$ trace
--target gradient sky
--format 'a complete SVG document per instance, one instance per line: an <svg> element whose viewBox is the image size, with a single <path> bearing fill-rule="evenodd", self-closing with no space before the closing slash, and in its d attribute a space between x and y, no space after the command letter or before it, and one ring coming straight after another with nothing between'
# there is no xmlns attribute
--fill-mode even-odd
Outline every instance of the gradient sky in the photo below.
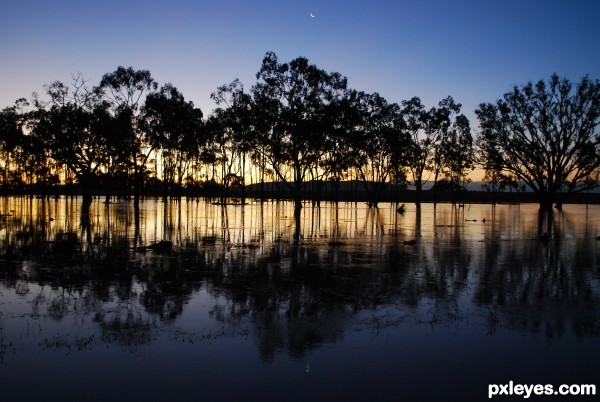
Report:
<svg viewBox="0 0 600 402"><path fill-rule="evenodd" d="M463 112L474 119L473 112L479 103L495 101L515 85L547 78L554 72L576 81L586 74L600 79L600 0L493 0L459 1L446 0L380 1L333 0L277 1L208 0L204 1L52 0L0 0L0 108L12 105L17 98L30 97L33 90L43 94L45 84L58 80L69 83L73 74L82 73L91 86L96 85L104 73L112 72L119 66L148 69L160 84L170 82L207 115L215 108L209 94L219 86L238 78L250 89L265 52L274 51L283 63L302 55L329 72L336 71L348 77L350 87L368 92L378 92L391 102L398 102L418 95L429 108L448 95L463 104Z"/></svg>

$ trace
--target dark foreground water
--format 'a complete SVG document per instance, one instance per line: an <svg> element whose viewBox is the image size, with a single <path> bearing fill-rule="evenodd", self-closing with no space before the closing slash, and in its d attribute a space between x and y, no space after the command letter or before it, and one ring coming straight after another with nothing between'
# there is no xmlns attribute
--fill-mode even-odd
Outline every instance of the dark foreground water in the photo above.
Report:
<svg viewBox="0 0 600 402"><path fill-rule="evenodd" d="M144 201L137 210L131 203L95 203L83 209L79 199L0 199L0 346L0 400L5 401L387 401L467 401L488 400L488 384L594 384L600 388L600 258L600 206L566 205L563 213L556 213L554 225L539 227L536 205L468 205L464 207L424 204L420 212L411 204L404 215L396 214L394 205L382 204L378 210L351 203L306 205L297 219L290 203L253 203L243 206L221 206L195 200L176 202ZM172 246L159 251L141 249L159 241L170 241ZM532 396L531 400L561 400L560 396Z"/></svg>

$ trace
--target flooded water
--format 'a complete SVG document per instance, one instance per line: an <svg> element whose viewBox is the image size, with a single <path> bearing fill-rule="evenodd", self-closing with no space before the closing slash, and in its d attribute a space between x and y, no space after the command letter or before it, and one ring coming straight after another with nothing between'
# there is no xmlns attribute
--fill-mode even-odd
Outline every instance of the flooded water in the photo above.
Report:
<svg viewBox="0 0 600 402"><path fill-rule="evenodd" d="M488 384L600 384L600 240L600 206L568 205L555 214L552 239L539 240L549 228L539 228L537 205L423 205L420 211L410 204L404 214L396 214L395 205L382 203L377 210L353 203L306 205L296 217L291 203L271 202L221 206L200 200L169 201L145 200L136 208L129 202L105 203L97 199L87 209L78 198L36 199L0 198L0 399L4 401L62 400L196 401L201 400L322 401L483 400L488 398Z"/></svg>

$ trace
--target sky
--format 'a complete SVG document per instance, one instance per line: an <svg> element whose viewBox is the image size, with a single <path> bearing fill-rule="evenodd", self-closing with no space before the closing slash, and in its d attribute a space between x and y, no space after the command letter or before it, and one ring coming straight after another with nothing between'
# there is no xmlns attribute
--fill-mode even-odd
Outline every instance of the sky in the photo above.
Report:
<svg viewBox="0 0 600 402"><path fill-rule="evenodd" d="M338 72L347 77L350 88L378 93L392 103L419 96L428 109L449 95L461 104L473 127L477 127L474 111L481 102L494 102L516 85L549 78L552 72L577 82L586 74L595 79L600 78L600 0L479 0L475 1L431 0L262 1L258 0L135 1L123 0L0 0L0 108L11 106L17 98L30 98L33 91L44 94L44 85L57 80L70 84L73 75L81 73L91 86L97 85L103 74L112 72L119 66L149 70L159 84L172 83L207 116L216 106L209 97L218 87L239 78L248 90L256 81L255 75L266 52L275 51L281 63L302 56L328 72Z"/></svg>

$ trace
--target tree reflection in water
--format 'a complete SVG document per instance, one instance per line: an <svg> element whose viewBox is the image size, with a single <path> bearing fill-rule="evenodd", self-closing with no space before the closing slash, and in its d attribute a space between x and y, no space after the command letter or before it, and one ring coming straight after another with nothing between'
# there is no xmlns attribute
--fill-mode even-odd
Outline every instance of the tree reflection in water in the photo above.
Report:
<svg viewBox="0 0 600 402"><path fill-rule="evenodd" d="M30 306L28 313L3 311L1 343L5 354L10 341L4 331L12 321L46 317L58 323L73 319L96 326L81 325L82 331L66 338L47 338L39 343L52 350L58 347L91 347L97 343L115 344L132 351L165 335L172 341L200 342L226 336L254 339L263 360L271 362L280 350L300 359L312 348L341 341L347 331L366 330L378 335L388 327L400 327L405 324L454 325L467 321L489 336L501 328L553 338L572 333L579 337L600 336L598 320L599 292L598 254L595 237L600 225L598 206L589 206L595 212L587 214L584 206L567 206L555 215L550 229L546 220L536 220L536 206L424 205L398 216L392 204L377 209L351 203L329 204L298 209L285 202L254 203L245 206L217 205L197 199L174 201L146 200L138 205L125 202L111 204L95 201L85 206L76 198L47 199L3 198L4 211L15 210L14 215L0 222L1 299L24 298ZM199 299L210 300L209 318L198 318L205 327L187 331L179 318ZM171 241L174 249L162 254L142 247L161 241ZM543 241L538 234L553 232L551 241Z"/></svg>

